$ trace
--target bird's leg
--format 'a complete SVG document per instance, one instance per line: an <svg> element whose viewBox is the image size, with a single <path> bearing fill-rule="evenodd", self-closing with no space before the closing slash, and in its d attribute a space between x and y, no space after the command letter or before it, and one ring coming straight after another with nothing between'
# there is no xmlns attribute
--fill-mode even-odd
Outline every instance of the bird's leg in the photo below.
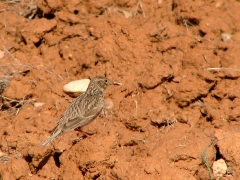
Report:
<svg viewBox="0 0 240 180"><path fill-rule="evenodd" d="M72 143L75 143L79 141L90 137L96 134L96 132L88 132L84 131L80 128L76 128L75 131L77 131L83 133L83 134L84 135L79 138L74 139L73 138Z"/></svg>
<svg viewBox="0 0 240 180"><path fill-rule="evenodd" d="M107 116L107 115L106 111L110 111L108 109L103 107L102 111L100 116L108 120L109 120Z"/></svg>
<svg viewBox="0 0 240 180"><path fill-rule="evenodd" d="M83 131L80 127L78 128L77 128L74 130L82 133L86 136L89 135L87 136L91 136L97 133L95 132L89 132Z"/></svg>
<svg viewBox="0 0 240 180"><path fill-rule="evenodd" d="M108 121L109 119L107 115L107 114L111 113L109 114L113 114L113 113L111 109L113 108L113 102L109 100L104 102L104 106L103 106L101 114L102 114L103 118L107 119Z"/></svg>

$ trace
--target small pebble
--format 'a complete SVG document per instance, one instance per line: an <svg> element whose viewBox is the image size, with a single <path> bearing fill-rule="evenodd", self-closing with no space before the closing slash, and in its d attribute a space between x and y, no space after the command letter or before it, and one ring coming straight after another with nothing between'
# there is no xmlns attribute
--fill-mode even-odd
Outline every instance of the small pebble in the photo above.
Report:
<svg viewBox="0 0 240 180"><path fill-rule="evenodd" d="M4 153L0 151L0 157L4 156Z"/></svg>
<svg viewBox="0 0 240 180"><path fill-rule="evenodd" d="M35 107L37 108L42 106L46 103L37 102L38 103L34 103L34 107Z"/></svg>
<svg viewBox="0 0 240 180"><path fill-rule="evenodd" d="M212 166L214 176L217 177L221 177L225 175L227 171L227 169L228 169L224 159L220 159L216 161L215 161Z"/></svg>
<svg viewBox="0 0 240 180"><path fill-rule="evenodd" d="M4 57L4 51L1 51L0 49L0 59Z"/></svg>
<svg viewBox="0 0 240 180"><path fill-rule="evenodd" d="M151 174L155 172L155 168L151 166L148 167L143 170L148 174Z"/></svg>
<svg viewBox="0 0 240 180"><path fill-rule="evenodd" d="M232 35L231 34L223 33L221 35L222 41L225 41L223 42L229 41L232 37Z"/></svg>

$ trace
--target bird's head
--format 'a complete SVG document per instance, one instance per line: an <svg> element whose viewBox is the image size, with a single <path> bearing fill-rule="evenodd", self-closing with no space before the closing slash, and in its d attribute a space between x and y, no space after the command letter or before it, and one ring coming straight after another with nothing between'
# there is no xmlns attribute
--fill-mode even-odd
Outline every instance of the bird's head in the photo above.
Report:
<svg viewBox="0 0 240 180"><path fill-rule="evenodd" d="M88 89L92 91L92 93L98 93L99 91L103 93L106 88L110 85L122 85L121 83L115 82L114 82L110 80L105 77L101 76L98 76L92 79L91 80L89 84Z"/></svg>

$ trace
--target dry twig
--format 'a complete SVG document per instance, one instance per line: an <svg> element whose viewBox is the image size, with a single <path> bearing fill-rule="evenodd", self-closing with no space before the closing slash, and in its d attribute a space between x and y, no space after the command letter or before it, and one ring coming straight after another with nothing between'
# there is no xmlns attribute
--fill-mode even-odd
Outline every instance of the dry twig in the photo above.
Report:
<svg viewBox="0 0 240 180"><path fill-rule="evenodd" d="M225 70L236 71L240 71L240 70L232 68L221 67L219 68L208 68L204 70L211 71L220 71Z"/></svg>
<svg viewBox="0 0 240 180"><path fill-rule="evenodd" d="M134 15L135 17L137 14L139 6L143 14L144 18L146 18L146 15L142 4L141 0L138 0L138 5L137 3L136 11Z"/></svg>

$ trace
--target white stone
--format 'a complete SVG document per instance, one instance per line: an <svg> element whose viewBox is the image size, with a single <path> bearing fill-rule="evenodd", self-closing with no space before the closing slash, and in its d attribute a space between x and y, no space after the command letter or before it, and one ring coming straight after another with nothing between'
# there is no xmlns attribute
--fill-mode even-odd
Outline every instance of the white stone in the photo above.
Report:
<svg viewBox="0 0 240 180"><path fill-rule="evenodd" d="M39 107L43 106L45 103L37 102L35 104L34 102L34 107L38 108Z"/></svg>
<svg viewBox="0 0 240 180"><path fill-rule="evenodd" d="M85 92L90 82L90 80L88 79L80 79L82 80L77 80L69 82L68 84L64 85L63 90L64 92L69 93L74 93L81 92L81 93Z"/></svg>
<svg viewBox="0 0 240 180"><path fill-rule="evenodd" d="M224 42L229 41L232 37L232 35L231 34L223 33L222 32L221 37Z"/></svg>
<svg viewBox="0 0 240 180"><path fill-rule="evenodd" d="M4 156L4 153L0 151L0 157Z"/></svg>
<svg viewBox="0 0 240 180"><path fill-rule="evenodd" d="M1 51L0 49L0 59L4 57L4 51Z"/></svg>
<svg viewBox="0 0 240 180"><path fill-rule="evenodd" d="M213 173L215 177L221 177L225 175L227 171L227 166L224 159L220 159L216 161L215 161L212 166Z"/></svg>

